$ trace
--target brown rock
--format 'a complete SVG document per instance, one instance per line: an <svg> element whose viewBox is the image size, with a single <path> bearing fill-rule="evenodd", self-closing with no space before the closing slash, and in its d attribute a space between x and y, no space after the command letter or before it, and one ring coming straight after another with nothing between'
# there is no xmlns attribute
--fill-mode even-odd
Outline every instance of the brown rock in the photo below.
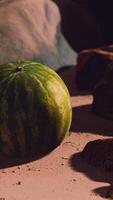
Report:
<svg viewBox="0 0 113 200"><path fill-rule="evenodd" d="M76 84L78 89L81 90L88 90L92 91L99 80L104 76L105 72L109 65L113 60L113 45L110 46L102 47L103 48L91 49L81 51L79 55L77 60L76 79Z"/></svg>
<svg viewBox="0 0 113 200"><path fill-rule="evenodd" d="M81 154L82 158L84 159L90 164L98 168L103 169L109 171L113 171L113 139L98 139L100 140L95 140L87 143L87 144L83 150Z"/></svg>
<svg viewBox="0 0 113 200"><path fill-rule="evenodd" d="M93 99L92 108L93 112L99 115L108 119L109 119L113 120L113 62L109 64L102 79L96 84L93 94Z"/></svg>
<svg viewBox="0 0 113 200"><path fill-rule="evenodd" d="M99 26L100 29L102 34L103 44L104 45L106 45L113 44L113 28L112 24L113 14L113 2L112 0L106 1L108 0L98 0L100 1L96 0L73 0L76 1L84 5L85 6L96 21Z"/></svg>
<svg viewBox="0 0 113 200"><path fill-rule="evenodd" d="M53 0L61 4L68 3L68 5L73 3L73 9L75 9L75 13L73 11L72 16L74 16L73 21L73 25L75 20L75 24L77 25L76 23L77 19L79 24L79 22L81 23L82 27L76 26L78 33L80 33L80 38L81 34L80 30L82 30L83 30L83 36L84 36L85 31L86 31L87 31L89 38L87 37L88 41L87 39L86 44L98 45L101 41L101 46L105 45L109 45L113 43L113 28L112 24L113 14L113 1L111 0L107 1L107 0L66 0ZM95 31L100 31L94 33L90 32L92 31L92 27L94 27L95 25ZM78 11L76 8L77 8L77 3L83 9L81 10L78 6ZM88 21L92 22L92 26L90 23L88 28L87 24L88 26ZM82 40L78 42L83 42L83 37L81 37ZM67 9L67 12L69 16L69 9ZM90 16L90 20L85 16ZM74 30L75 35L76 35L76 31ZM92 36L88 34L91 33L92 33ZM85 40L86 38L86 34L84 38ZM84 22L84 24L83 24L80 22ZM94 37L94 36L98 36L98 37ZM90 40L92 37L92 41ZM89 43L87 42L91 42L91 44ZM75 18L77 16L76 20ZM85 30L84 29L84 28L87 29ZM84 15L84 20L83 18ZM94 39L96 38L96 40ZM92 47L94 47L93 45ZM74 7L75 5L75 8ZM82 46L82 43L81 44Z"/></svg>
<svg viewBox="0 0 113 200"><path fill-rule="evenodd" d="M77 51L88 48L95 48L101 45L102 45L102 35L98 23L93 16L86 7L83 2L85 1L80 1L80 2L76 0L75 1L71 0L54 0L58 5L59 7L62 19L62 30L65 37L72 47Z"/></svg>

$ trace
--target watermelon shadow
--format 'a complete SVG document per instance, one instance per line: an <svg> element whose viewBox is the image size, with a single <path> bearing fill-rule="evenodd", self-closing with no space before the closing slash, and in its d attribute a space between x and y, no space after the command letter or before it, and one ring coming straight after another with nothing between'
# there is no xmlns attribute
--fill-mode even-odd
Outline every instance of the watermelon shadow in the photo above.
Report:
<svg viewBox="0 0 113 200"><path fill-rule="evenodd" d="M19 158L13 157L9 157L2 154L0 154L0 169L3 169L12 167L20 165L27 164L34 161L41 159L46 156L50 154L55 148L57 148L58 145L57 144L54 148L49 151L45 153L42 154L44 155L41 155L37 154L39 155L34 154L36 155L26 156L21 158L20 156L20 158L18 157Z"/></svg>
<svg viewBox="0 0 113 200"><path fill-rule="evenodd" d="M32 158L14 158L16 157L12 158L14 157L9 157L9 158L2 155L0 155L0 169L3 169L16 166L31 162L33 162L31 161L38 159L36 157Z"/></svg>

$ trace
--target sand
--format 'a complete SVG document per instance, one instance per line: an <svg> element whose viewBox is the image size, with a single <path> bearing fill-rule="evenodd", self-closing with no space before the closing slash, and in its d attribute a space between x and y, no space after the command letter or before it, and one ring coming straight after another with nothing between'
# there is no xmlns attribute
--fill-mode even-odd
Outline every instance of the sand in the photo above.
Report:
<svg viewBox="0 0 113 200"><path fill-rule="evenodd" d="M99 139L111 138L113 134L113 122L94 115L91 111L92 95L86 94L87 95L75 94L75 96L71 96L71 98L73 109L73 118L72 125L70 131L70 135L66 137L62 144L53 151L48 155L39 160L36 160L21 164L17 164L13 162L6 162L1 157L0 162L0 200L100 200L106 198L113 178L112 172L106 172L99 169L89 164L78 155L83 149L88 142ZM67 70L66 75L64 72L65 78L68 74Z"/></svg>

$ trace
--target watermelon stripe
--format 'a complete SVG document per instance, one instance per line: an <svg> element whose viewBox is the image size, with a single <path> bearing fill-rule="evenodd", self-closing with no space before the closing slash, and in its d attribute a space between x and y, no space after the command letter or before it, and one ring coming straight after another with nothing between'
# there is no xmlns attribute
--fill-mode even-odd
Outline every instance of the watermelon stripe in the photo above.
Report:
<svg viewBox="0 0 113 200"><path fill-rule="evenodd" d="M38 89L39 93L38 92L37 94L37 89L36 87L40 86L38 85L42 86L38 81L38 84L34 83L35 85L34 93L35 95L34 100L35 100L34 104L35 106L38 110L37 111L37 116L36 116L39 132L41 132L42 133L38 139L37 141L38 141L38 151L40 150L39 148L44 148L42 147L45 146L44 143L47 143L46 132L48 132L51 136L51 133L50 126L52 130L52 128L53 128L54 131L56 129L54 128L56 127L51 127L55 124L52 125L49 120L46 119L50 119L50 114L52 113L49 113L50 111L47 107L47 101L45 104L45 98L42 105L38 104L38 109L37 106L37 102L40 102L40 98L39 94L42 91L42 87L40 87L40 91L38 87ZM47 94L45 93L47 93L43 87L43 94L41 93L42 100L45 95L47 98ZM56 134L54 133L55 138L57 136L55 136ZM55 143L56 141L58 139L55 139ZM40 147L40 144L42 144L42 146ZM47 114L48 113L48 116L46 116ZM45 123L45 127L44 125ZM36 79L35 80L36 82ZM32 82L33 84L33 81ZM33 87L34 89L34 86ZM50 138L51 140L51 137ZM42 152L42 149L41 150Z"/></svg>
<svg viewBox="0 0 113 200"><path fill-rule="evenodd" d="M16 153L18 156L19 146L17 140L15 128L17 127L15 126L14 128L14 123L15 119L13 116L13 120L11 114L9 114L12 112L11 107L12 109L12 104L11 104L13 100L14 96L13 91L11 90L12 88L11 89L11 84L9 84L8 85L7 89L5 89L3 95L1 99L0 106L1 104L1 114L2 124L6 123L5 124L3 129L2 127L2 132L4 128L4 131L7 130L6 134L8 135L9 139L8 141L7 139L8 144L7 142L7 147L11 142L12 144L12 146L14 150L13 150L14 152L12 153L14 153L16 149ZM12 91L12 92L12 93L9 97L9 92L7 91L11 91ZM11 81L9 82L11 83ZM12 98L9 98L10 97ZM11 109L11 112L10 111Z"/></svg>
<svg viewBox="0 0 113 200"><path fill-rule="evenodd" d="M30 126L31 122L30 124L29 113L29 105L31 105L32 105L32 102L30 98L31 103L31 104L30 103L30 102L28 102L27 96L29 96L27 90L28 86L29 87L27 83L29 81L25 81L25 78L24 80L22 76L21 79L21 84L22 82L21 87L19 92L18 90L18 94L22 94L18 96L18 98L20 101L19 100L21 111L19 112L21 112L20 116L21 120L20 118L21 124L21 128L22 126L25 134L24 136L25 138L25 155L26 153L30 154L31 152L31 146L33 143L33 134L32 136L31 131L32 127ZM17 79L15 84L17 84L18 83L20 87L20 78L19 76L19 82L17 82ZM24 119L23 120L22 114L24 115ZM20 148L23 149L23 147ZM22 154L22 149L21 152ZM18 114L17 115L18 117Z"/></svg>

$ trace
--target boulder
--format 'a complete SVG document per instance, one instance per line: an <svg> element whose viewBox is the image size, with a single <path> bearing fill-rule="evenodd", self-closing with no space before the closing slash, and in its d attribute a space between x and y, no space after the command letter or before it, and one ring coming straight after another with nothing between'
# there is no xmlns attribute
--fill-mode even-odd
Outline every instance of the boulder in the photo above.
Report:
<svg viewBox="0 0 113 200"><path fill-rule="evenodd" d="M113 44L113 28L112 24L113 14L113 2L112 0L106 1L108 0L74 0L76 3L76 1L85 6L86 8L99 26L100 30L102 34L101 35L103 42L102 46L103 45L108 45Z"/></svg>
<svg viewBox="0 0 113 200"><path fill-rule="evenodd" d="M107 119L113 120L113 61L107 65L107 69L106 69L103 77L102 78L96 85L93 92L93 96L92 111L97 114L101 116L106 118Z"/></svg>
<svg viewBox="0 0 113 200"><path fill-rule="evenodd" d="M113 43L113 28L112 24L113 14L113 1L111 0L108 1L106 0L59 0L53 0L59 5L61 12L63 20L63 31L68 39L69 39L72 45L73 46L81 50L87 48L93 48L101 46L110 45Z"/></svg>
<svg viewBox="0 0 113 200"><path fill-rule="evenodd" d="M25 0L2 0L0 3L0 64L6 63L11 61L20 60L30 60L37 61L41 62L50 66L56 70L62 66L66 66L75 64L76 57L76 53L72 50L62 34L60 26L61 22L61 18L60 15L59 10L56 4L50 0L29 0L31 1Z"/></svg>
<svg viewBox="0 0 113 200"><path fill-rule="evenodd" d="M107 138L109 139L100 139L88 142L81 153L81 157L85 160L90 164L93 166L94 166L103 170L112 171L113 171L113 141L112 137L111 139Z"/></svg>
<svg viewBox="0 0 113 200"><path fill-rule="evenodd" d="M109 65L113 60L113 45L110 46L102 47L103 48L91 49L81 51L79 55L78 56L77 60L76 73L76 84L78 89L80 90L93 91L94 87L96 86L97 82L101 80L105 73L105 71L108 67L109 69Z"/></svg>
<svg viewBox="0 0 113 200"><path fill-rule="evenodd" d="M84 1L70 0L54 0L57 4L59 7L61 13L62 21L62 31L67 40L73 49L79 52L83 49L90 48L95 48L100 46L104 43L103 42L101 31L98 23L95 19L92 14L87 8Z"/></svg>

